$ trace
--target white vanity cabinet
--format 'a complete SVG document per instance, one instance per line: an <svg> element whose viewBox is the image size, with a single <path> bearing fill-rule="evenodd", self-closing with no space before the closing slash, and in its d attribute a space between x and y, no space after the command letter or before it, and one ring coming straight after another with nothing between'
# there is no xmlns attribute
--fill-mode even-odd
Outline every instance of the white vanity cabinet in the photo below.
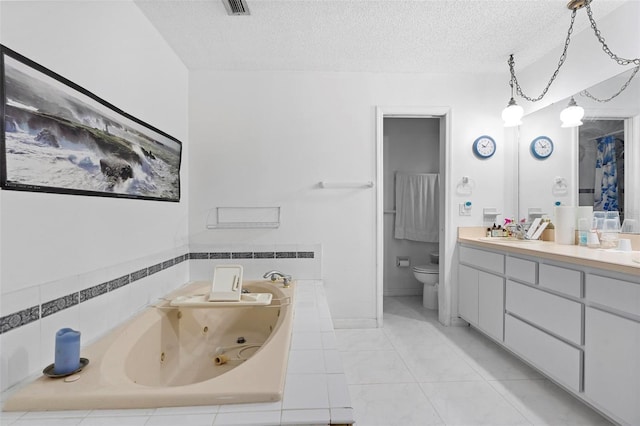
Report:
<svg viewBox="0 0 640 426"><path fill-rule="evenodd" d="M568 255L561 260L530 250L504 248L495 244L485 249L483 245L461 243L459 249L458 299L459 316L534 367L577 397L621 425L640 425L640 274L593 267L583 261L575 261Z"/></svg>
<svg viewBox="0 0 640 426"><path fill-rule="evenodd" d="M503 341L504 327L504 279L502 275L504 271L504 255L472 249L465 247L461 247L460 254L460 262L465 264L461 264L459 268L459 294L458 305L459 315L468 322L477 327L493 338L501 342ZM487 269L493 272L488 272L479 268Z"/></svg>
<svg viewBox="0 0 640 426"><path fill-rule="evenodd" d="M632 425L640 425L640 284L589 274L586 279L586 297L593 305L586 308L585 323L585 349L584 388L586 397L594 404L616 414L623 422Z"/></svg>

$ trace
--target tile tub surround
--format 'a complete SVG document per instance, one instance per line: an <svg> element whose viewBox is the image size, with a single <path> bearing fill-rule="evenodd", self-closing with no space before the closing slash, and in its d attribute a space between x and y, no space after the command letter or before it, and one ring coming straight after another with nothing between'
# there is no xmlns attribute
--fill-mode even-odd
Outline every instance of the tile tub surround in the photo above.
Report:
<svg viewBox="0 0 640 426"><path fill-rule="evenodd" d="M318 244L217 244L191 243L190 248L189 277L191 281L202 280L212 280L214 267L220 265L239 264L243 266L243 275L245 279L261 279L266 271L277 270L290 275L295 279L313 280L322 278L322 246Z"/></svg>
<svg viewBox="0 0 640 426"><path fill-rule="evenodd" d="M4 315L0 319L0 334L8 332L14 329L71 307L116 290L169 268L173 267L189 259L189 254L187 253L163 261L96 285L91 286L19 311Z"/></svg>
<svg viewBox="0 0 640 426"><path fill-rule="evenodd" d="M312 259L316 258L314 251L262 252L192 252L179 255L131 272L105 282L95 285L22 309L5 314L4 309L0 317L0 335L78 304L100 296L177 265L188 260L236 260L238 264L249 259Z"/></svg>
<svg viewBox="0 0 640 426"><path fill-rule="evenodd" d="M60 424L93 425L99 424L182 425L264 425L353 424L354 415L328 306L322 282L318 280L297 280L293 330L283 400L271 403L239 404L215 406L177 407L139 410L109 410L0 413L1 425L20 425L35 424L43 426Z"/></svg>
<svg viewBox="0 0 640 426"><path fill-rule="evenodd" d="M21 289L3 293L0 302L0 390L4 390L30 377L34 377L53 361L55 332L62 327L70 327L82 332L81 342L84 346L103 335L160 297L189 281L212 279L215 265L228 263L243 264L245 279L259 279L267 270L278 269L291 275L296 279L320 279L321 248L320 244L224 245L209 245L195 244L177 248L99 270L63 278L52 282L40 283ZM252 253L252 259L231 259L232 253ZM296 256L282 259L275 258L278 252L292 252ZM273 257L262 254L272 252Z"/></svg>

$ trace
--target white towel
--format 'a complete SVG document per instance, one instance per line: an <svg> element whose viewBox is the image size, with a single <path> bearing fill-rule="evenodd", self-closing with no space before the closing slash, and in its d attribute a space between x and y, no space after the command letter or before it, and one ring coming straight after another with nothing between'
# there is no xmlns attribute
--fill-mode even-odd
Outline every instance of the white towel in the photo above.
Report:
<svg viewBox="0 0 640 426"><path fill-rule="evenodd" d="M396 207L395 226L395 238L426 242L438 242L439 238L439 174L416 174L396 172L395 203Z"/></svg>

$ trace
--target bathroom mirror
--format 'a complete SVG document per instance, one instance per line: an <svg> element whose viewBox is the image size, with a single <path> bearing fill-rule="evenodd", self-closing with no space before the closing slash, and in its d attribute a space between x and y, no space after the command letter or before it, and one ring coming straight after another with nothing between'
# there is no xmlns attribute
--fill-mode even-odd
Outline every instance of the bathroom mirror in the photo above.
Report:
<svg viewBox="0 0 640 426"><path fill-rule="evenodd" d="M575 101L586 110L582 126L571 128L561 128L560 113L567 105L570 99L564 99L526 116L519 130L518 161L518 215L530 221L541 214L552 217L555 205L594 205L594 210L619 209L621 217L640 222L640 198L636 195L640 189L640 72L623 92L610 102L598 102L586 96L574 95ZM615 93L628 81L633 69L629 70L587 89L593 96L601 99L609 97ZM534 150L532 144L541 137L550 140L553 148L550 156L544 157ZM603 173L609 179L602 179Z"/></svg>

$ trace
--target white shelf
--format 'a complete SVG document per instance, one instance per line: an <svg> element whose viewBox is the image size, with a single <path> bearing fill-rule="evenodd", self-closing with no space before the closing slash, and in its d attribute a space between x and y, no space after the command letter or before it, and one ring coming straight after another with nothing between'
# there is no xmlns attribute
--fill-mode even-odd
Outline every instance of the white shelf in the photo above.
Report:
<svg viewBox="0 0 640 426"><path fill-rule="evenodd" d="M207 218L206 229L241 229L264 228L278 228L280 225L280 207L219 207L210 211Z"/></svg>

